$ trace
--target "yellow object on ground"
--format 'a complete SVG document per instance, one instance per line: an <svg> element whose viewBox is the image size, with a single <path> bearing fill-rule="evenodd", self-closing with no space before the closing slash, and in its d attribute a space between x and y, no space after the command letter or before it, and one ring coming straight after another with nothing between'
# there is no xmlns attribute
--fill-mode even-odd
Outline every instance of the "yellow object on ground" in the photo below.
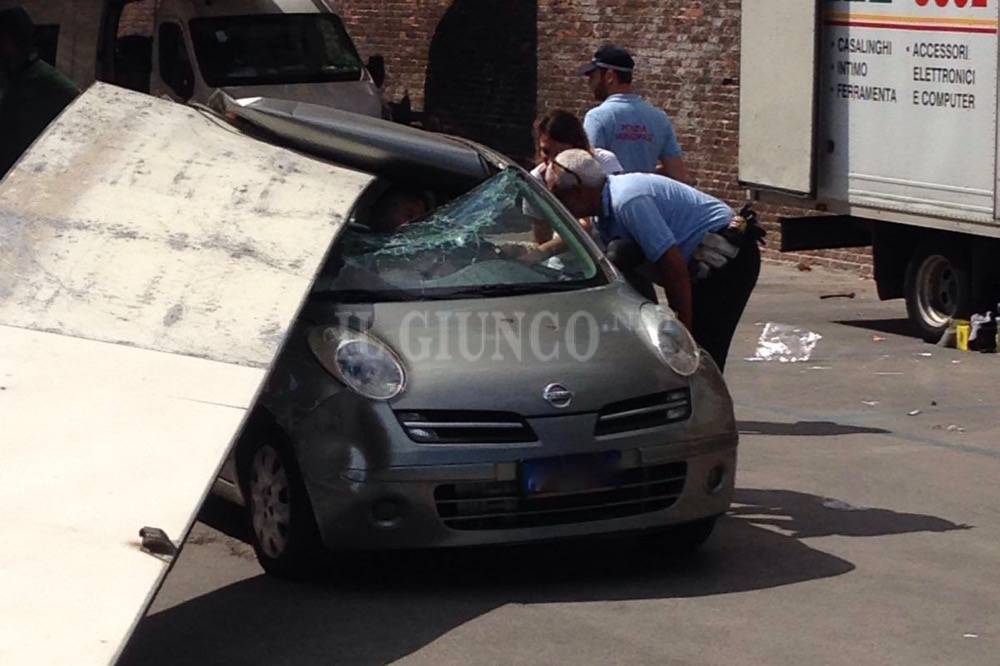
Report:
<svg viewBox="0 0 1000 666"><path fill-rule="evenodd" d="M956 347L962 351L968 351L968 347L970 335L970 322L963 320L959 320L955 322L956 332Z"/></svg>

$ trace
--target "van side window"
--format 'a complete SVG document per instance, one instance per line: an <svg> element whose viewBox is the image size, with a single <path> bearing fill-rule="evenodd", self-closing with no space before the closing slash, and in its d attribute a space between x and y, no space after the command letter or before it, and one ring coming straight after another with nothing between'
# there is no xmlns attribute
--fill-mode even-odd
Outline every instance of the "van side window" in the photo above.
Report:
<svg viewBox="0 0 1000 666"><path fill-rule="evenodd" d="M194 74L185 44L181 27L175 23L161 23L159 30L158 38L159 46L159 66L161 79L185 102L194 95Z"/></svg>

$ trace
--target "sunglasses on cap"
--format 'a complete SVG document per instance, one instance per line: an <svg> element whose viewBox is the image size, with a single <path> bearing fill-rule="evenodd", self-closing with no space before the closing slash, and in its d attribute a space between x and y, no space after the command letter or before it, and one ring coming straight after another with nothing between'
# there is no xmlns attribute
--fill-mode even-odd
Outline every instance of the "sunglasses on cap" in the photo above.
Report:
<svg viewBox="0 0 1000 666"><path fill-rule="evenodd" d="M577 186L582 188L583 182L581 176L571 169L560 163L557 158L552 158L550 166L554 166L558 167L565 172L573 176L576 180ZM550 191L554 191L553 187L549 187Z"/></svg>

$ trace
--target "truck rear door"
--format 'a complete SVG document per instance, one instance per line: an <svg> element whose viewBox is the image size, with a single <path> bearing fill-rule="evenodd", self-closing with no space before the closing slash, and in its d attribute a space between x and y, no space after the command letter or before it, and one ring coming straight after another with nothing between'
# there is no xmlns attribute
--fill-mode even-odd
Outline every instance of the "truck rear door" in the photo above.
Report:
<svg viewBox="0 0 1000 666"><path fill-rule="evenodd" d="M742 0L741 52L739 178L742 184L810 196L815 190L815 113L817 26L817 2L798 0Z"/></svg>

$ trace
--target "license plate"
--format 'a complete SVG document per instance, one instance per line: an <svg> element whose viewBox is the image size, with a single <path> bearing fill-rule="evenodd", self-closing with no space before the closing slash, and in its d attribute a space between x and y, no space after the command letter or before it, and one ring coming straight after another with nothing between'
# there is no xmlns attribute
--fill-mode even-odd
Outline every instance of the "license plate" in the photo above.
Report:
<svg viewBox="0 0 1000 666"><path fill-rule="evenodd" d="M621 454L620 450L595 454L584 454L522 461L520 478L522 490L526 495L537 495L580 492L603 487L621 485L621 476L619 465Z"/></svg>

